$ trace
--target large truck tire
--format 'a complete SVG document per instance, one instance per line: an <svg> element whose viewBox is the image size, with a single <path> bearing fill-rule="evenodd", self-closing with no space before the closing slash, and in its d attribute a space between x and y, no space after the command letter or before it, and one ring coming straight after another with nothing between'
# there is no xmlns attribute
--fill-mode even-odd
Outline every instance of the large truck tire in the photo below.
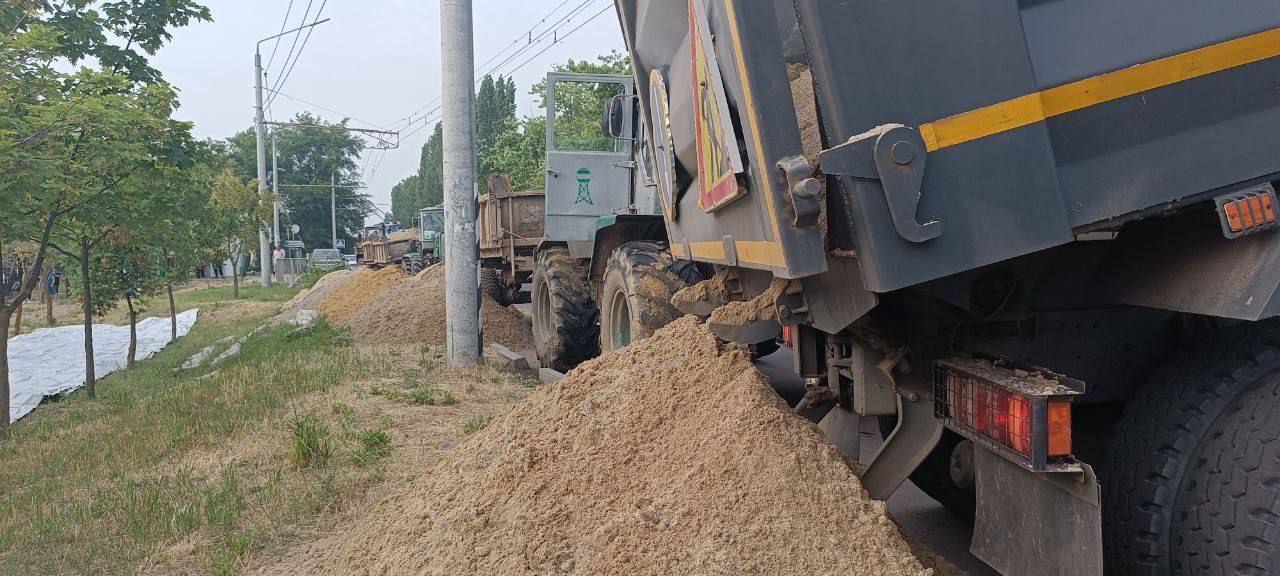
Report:
<svg viewBox="0 0 1280 576"><path fill-rule="evenodd" d="M974 478L972 441L949 429L944 429L943 434L934 448L909 476L912 483L923 492L940 504L955 517L970 525L974 524L976 505L976 489ZM887 438L897 426L897 416L880 416L878 422L881 438Z"/></svg>
<svg viewBox="0 0 1280 576"><path fill-rule="evenodd" d="M1207 339L1162 368L1129 402L1113 436L1101 477L1103 492L1103 534L1107 573L1141 575L1171 574L1224 575L1280 574L1280 560L1276 548L1280 543L1280 406L1280 321L1239 324Z"/></svg>
<svg viewBox="0 0 1280 576"><path fill-rule="evenodd" d="M657 330L680 317L680 312L670 301L676 291L702 280L702 276L692 262L674 260L664 245L648 241L632 241L617 247L608 258L600 296L600 349L605 352L623 347L634 341L649 337Z"/></svg>
<svg viewBox="0 0 1280 576"><path fill-rule="evenodd" d="M536 258L533 273L533 327L536 352L542 365L564 373L582 362L599 355L599 312L589 286L587 270L562 247L551 247L540 252Z"/></svg>

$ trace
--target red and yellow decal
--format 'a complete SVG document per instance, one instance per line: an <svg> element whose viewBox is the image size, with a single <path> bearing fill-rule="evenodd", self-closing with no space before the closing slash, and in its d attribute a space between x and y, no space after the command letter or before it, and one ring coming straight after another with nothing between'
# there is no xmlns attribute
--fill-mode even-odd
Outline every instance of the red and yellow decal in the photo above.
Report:
<svg viewBox="0 0 1280 576"><path fill-rule="evenodd" d="M690 49L695 107L695 130L698 165L699 206L706 212L711 212L744 195L747 191L739 186L735 173L737 153L736 140L726 140L727 105L724 98L714 54L705 30L706 22L705 13L698 0L688 0Z"/></svg>

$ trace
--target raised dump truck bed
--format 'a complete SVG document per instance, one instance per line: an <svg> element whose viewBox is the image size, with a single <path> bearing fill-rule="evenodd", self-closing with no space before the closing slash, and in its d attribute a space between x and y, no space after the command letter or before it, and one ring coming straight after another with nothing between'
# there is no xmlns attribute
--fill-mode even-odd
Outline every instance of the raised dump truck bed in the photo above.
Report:
<svg viewBox="0 0 1280 576"><path fill-rule="evenodd" d="M1280 252L1275 189L1280 173L1280 5L1272 0L1219 3L1188 0L1017 0L955 2L786 0L618 0L618 14L636 71L638 112L653 142L639 170L657 187L673 256L715 266L729 290L716 301L764 298L761 317L736 323L711 317L712 328L726 340L752 341L785 328L799 374L827 382L806 400L817 406L836 403L823 425L838 440L863 416L880 418L887 443L870 461L862 482L874 497L887 498L906 477L975 525L973 552L1005 574L1097 574L1103 571L1127 574L1229 574L1280 570L1280 561L1267 545L1274 527L1247 508L1272 509L1280 459L1267 453L1261 466L1239 464L1245 442L1280 435L1273 390L1280 375ZM1231 495L1206 487L1231 483Z"/></svg>
<svg viewBox="0 0 1280 576"><path fill-rule="evenodd" d="M499 302L508 303L523 299L521 286L531 278L536 250L543 240L545 227L545 193L541 190L513 191L506 175L494 173L487 177L488 192L479 197L478 236L482 265L486 270L482 279L485 284L484 289Z"/></svg>

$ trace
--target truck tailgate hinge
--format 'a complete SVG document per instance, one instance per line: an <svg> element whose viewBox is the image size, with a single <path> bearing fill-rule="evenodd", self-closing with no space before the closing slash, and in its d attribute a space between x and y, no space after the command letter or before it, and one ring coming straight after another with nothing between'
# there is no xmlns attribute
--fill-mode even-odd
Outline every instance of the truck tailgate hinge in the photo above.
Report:
<svg viewBox="0 0 1280 576"><path fill-rule="evenodd" d="M845 143L819 153L819 165L822 173L879 181L896 231L904 240L919 243L938 237L942 232L942 223L936 220L920 223L915 218L921 195L921 187L927 155L926 147L917 130L898 124L887 124L851 138Z"/></svg>

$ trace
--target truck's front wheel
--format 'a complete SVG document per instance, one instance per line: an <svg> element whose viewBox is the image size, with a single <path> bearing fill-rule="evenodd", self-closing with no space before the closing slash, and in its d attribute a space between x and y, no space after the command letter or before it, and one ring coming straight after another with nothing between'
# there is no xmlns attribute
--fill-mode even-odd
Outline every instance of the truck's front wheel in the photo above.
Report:
<svg viewBox="0 0 1280 576"><path fill-rule="evenodd" d="M690 261L674 261L664 246L649 241L632 241L615 248L608 261L601 293L601 308L600 349L605 352L626 346L633 341L648 337L654 332L679 317L680 313L670 301L676 291L702 280L701 275Z"/></svg>
<svg viewBox="0 0 1280 576"><path fill-rule="evenodd" d="M551 247L540 252L536 259L533 272L533 327L536 351L542 365L565 373L582 362L598 355L599 311L592 297L585 268L562 247Z"/></svg>
<svg viewBox="0 0 1280 576"><path fill-rule="evenodd" d="M1125 416L1116 428L1103 471L1104 537L1108 574L1186 574L1223 575L1280 573L1280 417L1280 321L1236 325L1180 356L1159 372L1126 407Z"/></svg>

